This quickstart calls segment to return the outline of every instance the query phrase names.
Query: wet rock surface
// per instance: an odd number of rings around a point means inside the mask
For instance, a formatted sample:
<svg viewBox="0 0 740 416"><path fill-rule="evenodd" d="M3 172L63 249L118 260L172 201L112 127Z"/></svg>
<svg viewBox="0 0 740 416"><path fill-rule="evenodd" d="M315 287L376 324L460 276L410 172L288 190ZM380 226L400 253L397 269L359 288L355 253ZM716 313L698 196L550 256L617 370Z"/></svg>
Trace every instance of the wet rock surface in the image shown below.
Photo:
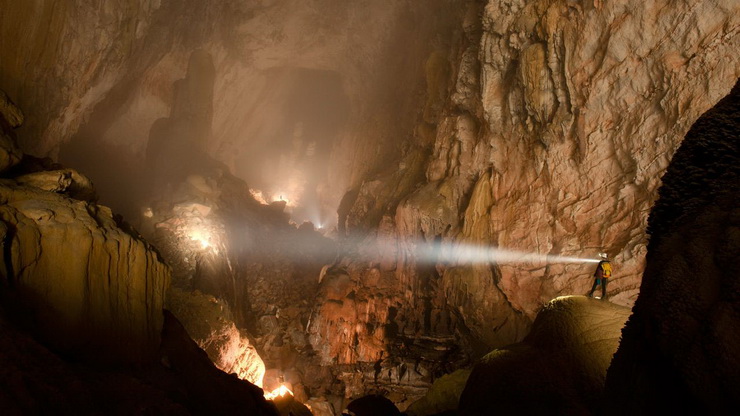
<svg viewBox="0 0 740 416"><path fill-rule="evenodd" d="M740 127L740 84L736 84L731 93L700 118L690 129L664 176L658 199L649 219L650 240L646 269L634 313L624 329L623 339L607 377L607 403L603 414L667 412L720 414L734 412L739 405L737 393L740 389L739 369L736 351L740 329L737 311L740 291L736 274L732 272L740 249L740 213L738 209L740 185L740 143L736 135Z"/></svg>

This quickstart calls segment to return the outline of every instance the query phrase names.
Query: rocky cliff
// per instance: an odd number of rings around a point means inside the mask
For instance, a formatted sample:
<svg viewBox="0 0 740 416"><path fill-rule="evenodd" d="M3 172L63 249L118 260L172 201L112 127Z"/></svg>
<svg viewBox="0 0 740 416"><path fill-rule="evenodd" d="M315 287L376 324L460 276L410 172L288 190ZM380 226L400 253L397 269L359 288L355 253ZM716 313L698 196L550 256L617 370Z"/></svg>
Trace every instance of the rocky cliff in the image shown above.
<svg viewBox="0 0 740 416"><path fill-rule="evenodd" d="M260 378L265 369L260 359L253 360L233 322L224 322L229 315L216 307L200 307L216 316L216 334L208 333L209 321L201 321L196 330L206 326L207 349L216 350L232 361L218 362L219 366L240 373L231 376L216 368L207 355L190 337L179 321L163 309L170 282L170 268L163 263L158 252L109 209L96 203L97 197L90 181L74 170L23 154L15 145L15 132L9 128L23 121L22 113L4 94L0 92L0 131L4 136L3 153L18 156L5 159L8 163L0 173L0 235L2 243L0 254L0 410L3 414L130 414L152 412L158 414L199 414L203 413L273 415L277 410L264 399L261 388L238 378Z"/></svg>
<svg viewBox="0 0 740 416"><path fill-rule="evenodd" d="M112 214L110 209L95 203L93 190L89 180L72 169L65 169L26 157L21 164L2 172L3 178L0 182L0 226L2 241L2 295L5 300L11 300L17 305L11 311L49 345L69 354L104 360L141 362L153 359L159 346L165 292L169 284L170 272L155 250ZM6 111L15 106L3 96L0 116L3 132L9 146L8 155L22 154L14 146L14 133L3 128L18 123L20 111ZM6 158L18 164L21 158Z"/></svg>
<svg viewBox="0 0 740 416"><path fill-rule="evenodd" d="M671 411L682 413L732 413L737 407L740 382L736 352L739 333L738 296L740 289L734 268L740 248L740 196L740 143L737 134L740 123L740 81L728 96L700 118L688 132L664 176L658 200L650 216L648 228L650 238L647 265L634 311L623 332L623 338L607 377L607 404L603 414L648 413Z"/></svg>
<svg viewBox="0 0 740 416"><path fill-rule="evenodd" d="M386 174L367 181L354 192L344 222L350 233L379 224L379 235L396 237L398 244L380 254L377 270L396 282L402 297L397 300L401 325L419 335L455 333L458 339L472 339L492 348L521 338L538 309L555 295L587 292L593 267L576 264L495 264L483 267L439 261L434 268L417 261L415 254L425 245L483 245L540 253L592 257L600 249L609 253L617 270L609 288L610 300L629 307L637 296L646 250L645 223L664 169L691 123L730 89L738 75L738 6L733 2L679 2L666 9L646 2L590 2L577 4L561 1L490 1L476 14L474 5L463 24L463 36L448 61L432 55L427 62L428 100L412 141L399 164ZM405 184L401 178L422 177L413 185Z"/></svg>
<svg viewBox="0 0 740 416"><path fill-rule="evenodd" d="M240 331L251 331L268 364L316 376L313 390L346 398L391 387L396 403L421 394L435 378L491 350L524 338L538 310L556 295L586 293L592 266L575 263L471 264L440 255L445 247L488 246L551 255L588 257L605 250L614 259L615 275L609 290L612 301L630 307L637 295L646 252L645 223L663 172L691 123L728 91L738 77L739 9L735 1L676 1L669 7L633 0L620 2L547 0L411 1L274 0L248 3L232 0L209 4L193 0L142 0L126 2L44 0L31 3L6 2L0 15L0 79L30 112L26 130L18 131L22 148L43 155L56 155L89 175L101 189L101 198L134 219L144 212L141 224L156 225L176 247L171 257L190 290L196 287L228 303ZM294 254L289 247L294 240L323 241L306 228L304 236L288 229L284 207L298 219L330 224L335 209L342 256ZM229 244L214 249L203 235L188 234L179 208L199 211L195 218ZM6 152L0 163L16 164L18 155ZM250 190L273 206L261 206L247 194ZM184 257L176 250L189 243L191 247ZM166 201L159 208L149 203L160 197ZM419 252L433 253L422 262Z"/></svg>

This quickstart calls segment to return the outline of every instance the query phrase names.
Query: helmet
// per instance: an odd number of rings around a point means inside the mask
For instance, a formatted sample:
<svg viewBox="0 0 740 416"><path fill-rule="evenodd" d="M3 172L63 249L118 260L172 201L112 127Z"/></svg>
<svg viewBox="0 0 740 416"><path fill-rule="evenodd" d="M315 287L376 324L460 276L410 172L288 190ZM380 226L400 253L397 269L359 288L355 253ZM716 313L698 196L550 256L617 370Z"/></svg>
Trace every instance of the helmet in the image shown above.
<svg viewBox="0 0 740 416"><path fill-rule="evenodd" d="M603 252L602 252L598 254L600 255L599 256L603 259L607 259L608 257L607 253Z"/></svg>

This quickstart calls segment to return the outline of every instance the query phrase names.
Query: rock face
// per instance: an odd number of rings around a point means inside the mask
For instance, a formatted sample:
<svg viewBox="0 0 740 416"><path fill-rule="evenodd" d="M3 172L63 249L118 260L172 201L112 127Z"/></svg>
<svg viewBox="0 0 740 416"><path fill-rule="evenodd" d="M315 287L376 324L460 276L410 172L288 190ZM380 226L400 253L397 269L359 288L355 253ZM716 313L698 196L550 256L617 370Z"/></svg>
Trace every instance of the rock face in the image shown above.
<svg viewBox="0 0 740 416"><path fill-rule="evenodd" d="M95 204L96 195L89 180L75 171L22 154L22 159L17 166L2 172L0 183L0 235L2 243L0 265L0 414L140 414L201 414L212 412L227 414L274 415L277 410L264 399L261 388L218 369L169 312L163 310L166 291L170 283L170 268L164 264L155 250L108 208ZM247 349L232 322L224 322L229 313L216 308L200 307L218 319L220 333L209 333L211 344L203 346L224 352L233 362L220 362L221 366L260 379L265 367L249 366L252 357L232 353ZM8 135L7 124L0 124L0 131ZM0 108L0 120L7 120L4 108Z"/></svg>
<svg viewBox="0 0 740 416"><path fill-rule="evenodd" d="M440 344L450 338L470 356L523 339L535 314L550 298L588 292L593 265L549 263L470 265L463 262L438 261L433 265L418 259L417 252L436 246L494 246L528 252L593 257L598 251L606 251L613 260L615 275L609 287L611 301L630 307L638 291L646 250L646 216L656 196L660 174L693 121L730 89L738 75L738 5L733 2L676 2L670 9L639 1L578 4L563 1L489 1L481 10L472 5L463 22L458 47L452 49L449 60L455 64L448 70L444 61L430 55L427 63L427 101L412 139L403 150L400 161L349 192L340 207L340 228L351 245L356 235L373 229L380 243L370 263L349 258L346 262L353 284L343 290L347 293L362 293L370 281L385 282L398 295L370 307L368 313L350 314L351 318L314 340L330 358L339 351L350 357L353 349L341 340L367 338L370 342L353 350L365 349L373 342L366 330L379 324L401 329L407 340L434 340ZM337 305L321 308L330 328ZM389 318L388 305L397 311Z"/></svg>
<svg viewBox="0 0 740 416"><path fill-rule="evenodd" d="M150 358L158 347L162 321L161 315L166 289L169 284L169 270L150 246L139 238L121 229L108 208L72 199L62 195L27 186L19 186L10 179L0 185L0 197L4 203L0 210L3 227L3 282L34 304L29 312L43 338L56 347L69 352L88 354L102 358L108 354L135 361Z"/></svg>
<svg viewBox="0 0 740 416"><path fill-rule="evenodd" d="M216 366L227 374L236 374L239 379L246 380L262 388L265 366L263 361L248 338L236 326L227 304L207 295L200 293L187 293L172 287L168 293L168 303L171 311L185 327L191 338L205 351Z"/></svg>
<svg viewBox="0 0 740 416"><path fill-rule="evenodd" d="M3 131L0 135L0 172L5 170L15 165L21 160L22 154L16 143L15 136L12 129L22 124L23 119L23 115L19 108L8 98L4 91L0 91L0 131Z"/></svg>
<svg viewBox="0 0 740 416"><path fill-rule="evenodd" d="M159 346L165 291L169 284L170 272L155 250L112 214L110 209L93 202L95 193L89 180L72 169L32 170L23 174L5 171L0 182L0 236L2 240L2 268L0 275L5 300L12 299L16 306L11 312L32 328L45 343L70 355L109 361L139 362L154 359ZM7 108L2 107L2 118L9 120ZM12 134L2 125L4 138ZM21 170L34 164L26 162ZM21 153L11 148L10 154Z"/></svg>
<svg viewBox="0 0 740 416"><path fill-rule="evenodd" d="M474 367L460 399L459 411L460 415L523 414L551 414L584 415L593 414L600 406L606 372L619 343L620 332L630 313L630 309L607 302L578 296L557 298L545 307L533 323L532 332L520 343L489 353Z"/></svg>
<svg viewBox="0 0 740 416"><path fill-rule="evenodd" d="M159 169L156 196L167 200L164 207L152 207L153 223L180 219L174 214L180 185L189 184L203 200L184 200L230 242L218 256L181 256L181 274L190 286L228 302L240 330L248 328L268 365L319 375L316 384L305 388L350 399L393 384L403 390L393 401L409 403L438 377L497 347L523 339L541 306L557 295L587 293L592 267L579 264L471 264L439 257L422 262L417 253L437 247L491 246L544 254L592 257L597 251L608 251L616 268L609 298L630 306L637 295L646 249L645 222L663 171L690 124L727 92L738 76L739 11L737 1L677 1L666 7L638 0L576 3L567 0L411 1L346 2L335 0L222 1L215 5L196 0L108 2L46 0L8 4L0 18L0 79L29 112L29 129L19 131L21 147L39 154L57 154L89 175L101 187L101 198L133 217L153 199L148 187L147 157ZM338 234L345 253L339 257L306 255L308 267L285 257L294 235L277 203L319 225L338 207ZM270 212L247 195L250 186L274 206ZM317 280L322 263L328 265L321 285ZM323 381L332 377L341 381L327 387ZM200 171L177 171L183 165Z"/></svg>
<svg viewBox="0 0 740 416"><path fill-rule="evenodd" d="M649 219L650 242L645 273L633 314L623 331L623 339L607 377L607 404L603 414L648 414L656 411L665 412L721 414L733 412L740 404L737 393L740 389L740 371L736 354L740 331L738 311L739 280L733 271L740 248L740 196L740 142L736 136L740 125L740 82L729 95L699 119L687 134L664 176L658 199Z"/></svg>

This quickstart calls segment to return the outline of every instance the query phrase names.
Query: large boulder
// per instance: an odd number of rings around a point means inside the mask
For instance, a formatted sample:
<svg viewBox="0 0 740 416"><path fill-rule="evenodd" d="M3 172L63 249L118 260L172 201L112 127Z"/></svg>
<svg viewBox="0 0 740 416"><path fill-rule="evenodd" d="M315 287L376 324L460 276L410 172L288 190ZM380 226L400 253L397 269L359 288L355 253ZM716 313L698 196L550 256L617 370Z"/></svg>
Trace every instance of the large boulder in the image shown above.
<svg viewBox="0 0 740 416"><path fill-rule="evenodd" d="M409 416L427 416L441 414L444 412L453 412L457 410L460 397L465 387L467 381L471 373L469 369L461 369L436 379L425 396L417 401L411 404L405 413Z"/></svg>
<svg viewBox="0 0 740 416"><path fill-rule="evenodd" d="M10 179L0 181L0 233L3 248L1 256L0 281L5 289L3 293L17 305L11 309L17 319L28 325L46 344L70 354L105 360L144 361L153 358L157 351L162 325L162 310L170 276L169 268L161 261L156 251L113 216L109 208L85 201L72 199L66 195L39 188Z"/></svg>
<svg viewBox="0 0 740 416"><path fill-rule="evenodd" d="M740 361L737 354L740 343L740 279L737 274L737 256L740 251L740 123L740 81L728 96L700 118L687 134L663 179L660 196L650 216L648 228L650 235L646 269L634 313L624 329L623 339L607 377L607 404L604 414L646 414L669 413L694 414L731 414L740 409Z"/></svg>
<svg viewBox="0 0 740 416"><path fill-rule="evenodd" d="M474 367L460 399L459 410L460 415L519 414L588 415L597 409L602 395L606 371L617 348L621 329L630 312L628 308L607 302L579 296L555 298L537 316L530 334L520 343L491 352Z"/></svg>

